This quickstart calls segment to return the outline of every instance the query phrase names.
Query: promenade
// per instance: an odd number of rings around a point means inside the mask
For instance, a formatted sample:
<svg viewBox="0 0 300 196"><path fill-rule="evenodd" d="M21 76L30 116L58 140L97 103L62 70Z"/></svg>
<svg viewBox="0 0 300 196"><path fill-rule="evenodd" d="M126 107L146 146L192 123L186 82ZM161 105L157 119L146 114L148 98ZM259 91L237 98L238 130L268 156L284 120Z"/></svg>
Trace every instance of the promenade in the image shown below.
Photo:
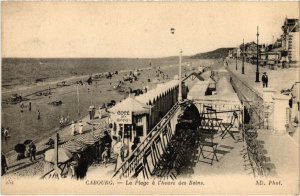
<svg viewBox="0 0 300 196"><path fill-rule="evenodd" d="M256 65L244 62L244 70L245 74L242 74L242 61L238 60L237 63L237 71L236 68L236 62L234 59L230 59L230 62L227 68L232 72L238 77L248 84L253 88L260 94L262 95L263 91L263 86L261 80L261 78L264 72L266 72L268 76L269 80L268 87L271 88L275 89L279 94L282 89L290 89L295 82L299 81L299 67L283 68L285 69L279 68L276 70L272 70L268 68L259 66L259 71L260 75L259 81L261 82L255 82L256 78Z"/></svg>
<svg viewBox="0 0 300 196"><path fill-rule="evenodd" d="M292 135L287 134L289 133L279 134L272 131L274 130L259 129L259 139L265 142L265 147L267 151L267 156L269 156L274 164L276 168L277 177L289 178L291 180L297 180L297 175L299 172L298 163L299 165L299 123L297 127L292 127L290 123L291 128L295 130ZM241 74L242 68L242 62L237 60L237 71L236 68L236 61L232 59L231 60L227 68L227 69L241 80L248 86L257 92L258 92L259 96L263 97L263 88L261 80L262 73L266 71L269 79L269 88L273 88L275 90L275 94L280 94L281 89L290 89L295 82L299 81L299 67L285 68L284 69L280 68L276 70L272 70L264 67L259 66L260 78L260 82L255 82L256 65L254 65L247 63L244 64L245 74Z"/></svg>

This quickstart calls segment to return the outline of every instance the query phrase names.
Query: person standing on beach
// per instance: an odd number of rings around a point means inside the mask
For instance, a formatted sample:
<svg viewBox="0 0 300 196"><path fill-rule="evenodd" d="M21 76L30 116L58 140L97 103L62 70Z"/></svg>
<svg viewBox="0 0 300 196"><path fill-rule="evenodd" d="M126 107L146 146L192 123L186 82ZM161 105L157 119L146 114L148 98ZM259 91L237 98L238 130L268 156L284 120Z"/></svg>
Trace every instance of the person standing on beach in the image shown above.
<svg viewBox="0 0 300 196"><path fill-rule="evenodd" d="M265 71L262 76L263 88L268 88L268 77Z"/></svg>
<svg viewBox="0 0 300 196"><path fill-rule="evenodd" d="M23 113L24 103L22 102L20 102L20 112Z"/></svg>
<svg viewBox="0 0 300 196"><path fill-rule="evenodd" d="M9 128L7 128L9 127L5 128L3 134L6 145L8 141L9 136L10 138L9 133Z"/></svg>
<svg viewBox="0 0 300 196"><path fill-rule="evenodd" d="M4 154L2 152L1 155L1 176L3 176L6 172L6 171L8 168L6 158Z"/></svg>
<svg viewBox="0 0 300 196"><path fill-rule="evenodd" d="M83 125L81 119L79 122L79 134L82 134L83 132Z"/></svg>
<svg viewBox="0 0 300 196"><path fill-rule="evenodd" d="M100 120L102 117L102 107L99 107L98 114Z"/></svg>
<svg viewBox="0 0 300 196"><path fill-rule="evenodd" d="M102 161L103 159L102 164L104 164L105 167L107 167L107 164L109 160L109 154L108 156L109 152L109 148L107 147L106 146L102 154Z"/></svg>
<svg viewBox="0 0 300 196"><path fill-rule="evenodd" d="M106 147L108 148L108 157L110 160L111 155L111 151L110 153L111 150L112 144L112 139L108 132L109 131L104 131L104 137L102 138L105 146Z"/></svg>
<svg viewBox="0 0 300 196"><path fill-rule="evenodd" d="M31 102L29 102L29 111L31 111Z"/></svg>
<svg viewBox="0 0 300 196"><path fill-rule="evenodd" d="M92 106L89 106L89 115L91 121L92 119L92 110L93 110Z"/></svg>
<svg viewBox="0 0 300 196"><path fill-rule="evenodd" d="M30 157L30 161L36 160L36 147L34 143L32 141L29 147Z"/></svg>
<svg viewBox="0 0 300 196"><path fill-rule="evenodd" d="M40 111L38 109L38 115L37 119L40 120L41 116L40 115Z"/></svg>
<svg viewBox="0 0 300 196"><path fill-rule="evenodd" d="M74 121L72 121L71 126L71 135L74 136L76 131L76 127Z"/></svg>

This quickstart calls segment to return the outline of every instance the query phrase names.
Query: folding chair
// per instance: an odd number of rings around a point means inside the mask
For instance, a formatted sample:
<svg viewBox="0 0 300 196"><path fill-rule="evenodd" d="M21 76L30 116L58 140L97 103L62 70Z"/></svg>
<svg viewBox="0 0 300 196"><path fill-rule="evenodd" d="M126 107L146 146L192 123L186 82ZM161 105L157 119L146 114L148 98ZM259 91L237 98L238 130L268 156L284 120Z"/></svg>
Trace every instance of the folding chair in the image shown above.
<svg viewBox="0 0 300 196"><path fill-rule="evenodd" d="M206 109L206 114L208 115L201 117L201 121L204 121L204 123L201 123L200 132L200 137L202 138L199 143L199 154L197 162L203 162L207 163L207 162L200 160L201 156L205 159L207 159L211 160L210 164L212 165L214 160L218 161L218 159L216 153L217 148L218 144L214 142L214 135L218 133L221 129L221 125L222 119L218 118L217 119L217 115L216 110L215 110L208 106L204 106ZM203 152L207 150L204 150L205 147L208 147L212 149L213 156L210 159L207 155L206 157Z"/></svg>
<svg viewBox="0 0 300 196"><path fill-rule="evenodd" d="M223 122L221 123L224 128L223 130L222 139L224 139L224 138L228 133L235 141L235 138L232 131L231 130L234 125L235 122L238 118L238 116L236 112L234 110L232 117L231 115L231 119L230 122Z"/></svg>
<svg viewBox="0 0 300 196"><path fill-rule="evenodd" d="M202 161L200 160L201 156L201 154L204 159L208 159L211 160L210 164L212 165L214 160L216 159L216 161L219 161L217 157L216 152L218 144L219 143L207 142L200 142L200 147L199 145L200 150L200 154L197 161L198 162ZM203 150L204 152L204 147L208 147L212 148L213 156L214 157L210 158L206 156L204 156ZM202 162L204 162L203 160Z"/></svg>

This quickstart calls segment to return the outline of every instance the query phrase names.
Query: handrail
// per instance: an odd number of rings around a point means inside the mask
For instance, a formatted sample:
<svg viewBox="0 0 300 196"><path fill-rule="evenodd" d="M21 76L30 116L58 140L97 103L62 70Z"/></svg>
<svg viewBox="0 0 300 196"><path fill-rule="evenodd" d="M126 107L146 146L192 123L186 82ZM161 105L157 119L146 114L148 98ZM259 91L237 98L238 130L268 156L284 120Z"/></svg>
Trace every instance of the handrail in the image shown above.
<svg viewBox="0 0 300 196"><path fill-rule="evenodd" d="M240 112L243 110L239 110L238 109L234 110L230 110L218 111L214 112L215 113L223 113L236 112ZM210 113L201 113L202 115L207 114L212 114Z"/></svg>
<svg viewBox="0 0 300 196"><path fill-rule="evenodd" d="M40 179L44 179L47 175L56 170L54 169L51 170L41 176Z"/></svg>
<svg viewBox="0 0 300 196"><path fill-rule="evenodd" d="M140 155L143 154L146 148L151 145L154 140L151 141L151 139L155 138L163 129L160 128L164 128L170 118L172 118L175 113L179 107L179 103L177 101L174 105L168 112L155 126L147 135L145 138L137 148L132 152L130 156L128 156L124 162L122 164L117 170L113 176L112 178L116 176L119 172L120 174L121 169L123 169L122 174L123 174L129 169L130 165L134 163L134 161L138 160ZM137 155L134 159L130 158L136 153L138 153L138 157ZM129 166L125 167L127 163L128 165Z"/></svg>

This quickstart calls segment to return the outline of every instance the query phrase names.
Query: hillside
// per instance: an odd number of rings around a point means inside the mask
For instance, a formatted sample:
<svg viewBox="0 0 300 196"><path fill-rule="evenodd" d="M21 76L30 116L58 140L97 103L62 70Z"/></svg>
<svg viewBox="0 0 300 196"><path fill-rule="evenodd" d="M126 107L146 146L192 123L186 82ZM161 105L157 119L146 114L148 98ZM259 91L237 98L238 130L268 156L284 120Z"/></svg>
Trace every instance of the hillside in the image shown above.
<svg viewBox="0 0 300 196"><path fill-rule="evenodd" d="M191 58L196 59L211 59L224 58L228 56L228 51L234 49L232 48L218 48L218 49L211 51L203 53L199 53L195 55L191 56Z"/></svg>

